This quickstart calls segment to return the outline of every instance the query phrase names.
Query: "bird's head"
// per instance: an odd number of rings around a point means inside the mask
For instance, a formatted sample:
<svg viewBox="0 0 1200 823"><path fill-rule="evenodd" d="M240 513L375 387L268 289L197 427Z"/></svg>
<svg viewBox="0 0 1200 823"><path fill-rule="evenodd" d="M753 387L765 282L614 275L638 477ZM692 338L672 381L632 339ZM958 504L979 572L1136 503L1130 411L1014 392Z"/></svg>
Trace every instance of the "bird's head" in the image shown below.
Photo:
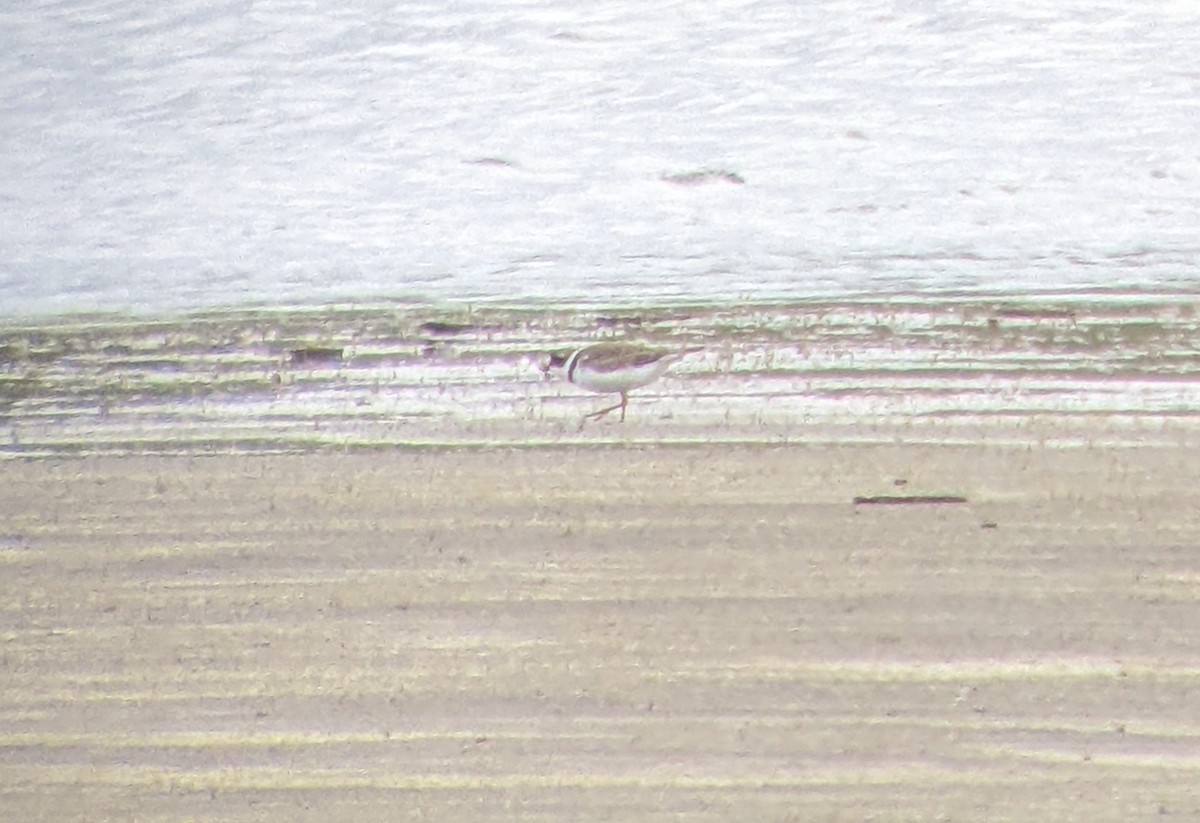
<svg viewBox="0 0 1200 823"><path fill-rule="evenodd" d="M547 353L542 356L540 368L545 377L551 377L557 372L561 371L565 366L570 356L571 352L557 352Z"/></svg>

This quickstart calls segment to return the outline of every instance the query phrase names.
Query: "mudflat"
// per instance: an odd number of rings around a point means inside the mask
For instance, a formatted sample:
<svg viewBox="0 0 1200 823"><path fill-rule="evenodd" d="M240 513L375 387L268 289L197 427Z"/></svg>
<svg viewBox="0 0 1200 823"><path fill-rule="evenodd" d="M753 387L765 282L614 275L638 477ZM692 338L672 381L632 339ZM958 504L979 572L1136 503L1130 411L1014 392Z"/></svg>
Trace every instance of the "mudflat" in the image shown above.
<svg viewBox="0 0 1200 823"><path fill-rule="evenodd" d="M1200 448L975 445L692 446L389 450L278 456L65 458L4 462L0 501L0 819L180 821L483 820L1195 820L1200 814Z"/></svg>

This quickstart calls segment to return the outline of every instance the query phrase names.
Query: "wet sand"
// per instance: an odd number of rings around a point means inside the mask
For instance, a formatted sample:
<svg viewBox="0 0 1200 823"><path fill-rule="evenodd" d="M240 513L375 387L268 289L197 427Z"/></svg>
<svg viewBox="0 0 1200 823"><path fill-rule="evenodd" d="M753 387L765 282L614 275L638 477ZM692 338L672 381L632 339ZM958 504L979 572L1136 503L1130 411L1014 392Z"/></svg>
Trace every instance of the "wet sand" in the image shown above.
<svg viewBox="0 0 1200 823"><path fill-rule="evenodd" d="M1058 296L904 296L752 305L666 306L621 310L545 307L458 309L400 305L244 309L167 318L92 317L0 327L0 459L79 455L307 452L334 449L581 444L784 443L844 442L1171 443L1200 436L1200 382L1194 378L1199 327L1196 295L1182 292ZM632 393L626 425L578 425L585 415L614 401L557 380L547 380L538 366L546 352L604 339L631 340L687 354L661 380Z"/></svg>
<svg viewBox="0 0 1200 823"><path fill-rule="evenodd" d="M0 820L482 820L1194 820L1200 813L1200 505L1200 448L1064 448L975 444L613 447L400 450L278 456L57 458L3 463L0 718ZM868 498L965 498L965 502L852 502Z"/></svg>

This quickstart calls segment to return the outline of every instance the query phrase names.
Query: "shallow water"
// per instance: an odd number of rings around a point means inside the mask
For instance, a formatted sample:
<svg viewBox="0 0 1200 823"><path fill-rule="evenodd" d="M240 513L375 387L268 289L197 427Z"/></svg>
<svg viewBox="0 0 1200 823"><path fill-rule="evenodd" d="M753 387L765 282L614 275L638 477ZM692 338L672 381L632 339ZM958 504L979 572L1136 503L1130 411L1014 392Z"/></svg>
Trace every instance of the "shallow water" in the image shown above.
<svg viewBox="0 0 1200 823"><path fill-rule="evenodd" d="M289 0L192 0L166 5L43 0L0 11L0 139L7 165L0 179L0 319L100 308L148 314L250 304L321 304L339 300L534 301L581 305L774 300L882 293L1164 287L1195 290L1200 212L1199 12L1192 3L1065 2L1046 4L817 2L609 3L594 7L552 0L452 4L359 0L326 7Z"/></svg>
<svg viewBox="0 0 1200 823"><path fill-rule="evenodd" d="M446 311L402 305L222 312L162 320L103 317L31 325L0 332L0 454L11 457L75 453L209 453L445 445L677 442L908 442L972 440L1085 442L1126 442L1169 443L1193 436L1200 425L1200 384L1194 373L1198 324L1193 300L1162 294L1017 301L1013 298L765 303L734 308L700 305L588 312L493 307ZM631 339L671 348L698 347L659 381L632 394L625 424L611 417L579 427L583 416L612 400L542 376L538 363L544 351L607 338Z"/></svg>

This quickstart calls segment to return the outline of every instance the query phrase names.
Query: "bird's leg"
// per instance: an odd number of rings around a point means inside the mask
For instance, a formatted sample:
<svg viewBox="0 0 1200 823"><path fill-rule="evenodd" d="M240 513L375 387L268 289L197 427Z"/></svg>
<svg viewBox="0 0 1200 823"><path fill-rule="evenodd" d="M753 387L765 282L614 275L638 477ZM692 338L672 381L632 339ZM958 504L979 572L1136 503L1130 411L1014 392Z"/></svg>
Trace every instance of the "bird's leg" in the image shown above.
<svg viewBox="0 0 1200 823"><path fill-rule="evenodd" d="M613 405L595 412L590 413L584 416L584 420L593 419L597 420L615 410L621 409L621 421L624 422L625 407L627 403L627 396L625 392L621 392L621 401Z"/></svg>

